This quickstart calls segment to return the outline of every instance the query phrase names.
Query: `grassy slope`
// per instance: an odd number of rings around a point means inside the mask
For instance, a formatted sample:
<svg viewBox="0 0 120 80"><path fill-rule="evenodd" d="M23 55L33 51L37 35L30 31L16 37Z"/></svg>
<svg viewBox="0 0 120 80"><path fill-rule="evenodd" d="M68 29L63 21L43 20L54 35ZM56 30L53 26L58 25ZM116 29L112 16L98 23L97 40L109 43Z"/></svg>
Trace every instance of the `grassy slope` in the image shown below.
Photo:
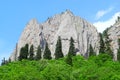
<svg viewBox="0 0 120 80"><path fill-rule="evenodd" d="M87 60L80 56L77 56L73 57L73 66L71 66L65 63L65 58L64 58L57 60L49 60L31 61L26 60L14 62L8 64L0 67L0 80L120 80L120 63L118 62L114 62L108 57L110 56L104 55L99 55L101 56L93 57L92 57Z"/></svg>

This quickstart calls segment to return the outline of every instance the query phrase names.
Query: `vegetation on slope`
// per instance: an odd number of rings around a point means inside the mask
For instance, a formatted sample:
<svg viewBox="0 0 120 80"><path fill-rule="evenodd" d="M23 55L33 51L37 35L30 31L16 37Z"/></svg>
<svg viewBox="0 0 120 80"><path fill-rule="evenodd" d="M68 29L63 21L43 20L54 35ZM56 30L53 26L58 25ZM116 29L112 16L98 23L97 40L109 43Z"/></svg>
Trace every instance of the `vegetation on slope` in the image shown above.
<svg viewBox="0 0 120 80"><path fill-rule="evenodd" d="M91 56L90 58L86 59L85 59L81 56L73 56L72 59L72 66L66 63L66 57L58 59L59 60L45 60L45 59L37 61L33 60L25 60L13 62L7 64L2 66L0 66L0 79L3 80L120 80L120 63L112 61L111 57L107 54L101 54L98 56Z"/></svg>

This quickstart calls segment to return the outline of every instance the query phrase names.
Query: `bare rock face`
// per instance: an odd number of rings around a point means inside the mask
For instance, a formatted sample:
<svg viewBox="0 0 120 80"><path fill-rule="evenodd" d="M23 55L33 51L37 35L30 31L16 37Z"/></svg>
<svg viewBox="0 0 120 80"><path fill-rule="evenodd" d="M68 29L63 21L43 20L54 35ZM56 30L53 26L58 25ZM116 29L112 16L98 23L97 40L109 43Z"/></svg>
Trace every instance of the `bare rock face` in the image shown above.
<svg viewBox="0 0 120 80"><path fill-rule="evenodd" d="M19 56L20 48L24 46L27 42L29 45L33 44L35 48L35 52L38 45L39 45L44 49L46 41L47 41L52 54L53 59L54 58L54 54L57 41L59 35L61 37L62 45L62 50L65 56L68 52L69 48L70 38L73 37L76 50L76 53L79 54L83 55L88 56L88 51L90 43L94 49L97 55L99 52L99 45L100 47L99 40L99 35L96 29L93 25L89 23L85 20L77 16L74 16L73 13L68 10L66 12L59 14L56 15L51 18L47 18L49 19L45 22L41 24L37 23L37 21L35 19L31 20L25 28L19 40L15 50L11 56L11 60L13 61Z"/></svg>
<svg viewBox="0 0 120 80"><path fill-rule="evenodd" d="M118 39L120 39L120 20L118 21L108 30L108 34L111 41L111 48L113 52L114 56L114 60L117 60L117 52L119 47L118 46Z"/></svg>
<svg viewBox="0 0 120 80"><path fill-rule="evenodd" d="M39 30L40 26L40 23L39 25L36 19L32 19L27 25L24 29L17 44L16 43L16 47L10 58L11 58L12 62L13 61L18 59L21 47L26 46L24 45L28 43L30 45L34 44L35 49L36 49L40 42L39 41L39 36L40 28Z"/></svg>

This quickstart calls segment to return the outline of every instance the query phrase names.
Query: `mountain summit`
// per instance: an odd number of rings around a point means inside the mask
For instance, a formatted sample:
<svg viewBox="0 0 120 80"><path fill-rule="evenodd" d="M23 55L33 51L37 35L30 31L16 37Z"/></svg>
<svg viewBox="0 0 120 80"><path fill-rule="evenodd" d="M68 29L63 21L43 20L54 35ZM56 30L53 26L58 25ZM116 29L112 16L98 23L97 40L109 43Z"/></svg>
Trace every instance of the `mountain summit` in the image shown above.
<svg viewBox="0 0 120 80"><path fill-rule="evenodd" d="M72 37L73 38L75 42L74 43L76 49L76 53L79 54L86 56L90 55L88 54L89 50L89 46L91 45L96 53L97 55L99 52L99 45L100 47L99 40L99 35L95 27L91 24L85 20L77 16L74 16L74 15L71 11L67 10L66 11L60 14L58 14L52 17L47 19L48 20L43 23L38 23L36 19L32 19L26 26L21 35L15 49L10 58L12 61L17 60L20 52L21 47L23 47L27 42L30 45L34 44L35 52L36 50L38 45L39 45L44 49L46 41L47 43L48 41L48 45L51 51L52 55L53 59L54 58L54 54L57 41L59 35L61 37L62 43L62 50L65 56L68 53L69 47L70 38Z"/></svg>

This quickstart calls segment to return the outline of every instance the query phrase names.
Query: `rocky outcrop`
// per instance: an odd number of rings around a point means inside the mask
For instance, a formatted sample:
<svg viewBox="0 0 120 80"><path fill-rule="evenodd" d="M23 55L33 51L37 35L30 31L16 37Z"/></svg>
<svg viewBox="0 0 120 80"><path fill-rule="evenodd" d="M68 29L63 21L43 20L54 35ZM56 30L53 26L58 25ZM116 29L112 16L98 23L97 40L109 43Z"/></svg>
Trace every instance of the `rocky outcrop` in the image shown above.
<svg viewBox="0 0 120 80"><path fill-rule="evenodd" d="M40 45L44 50L44 47L47 40L49 47L52 53L52 57L54 58L55 47L59 35L60 37L61 35L62 43L62 50L64 54L65 55L66 55L69 49L69 42L71 37L73 37L76 50L76 53L79 54L87 56L88 55L89 45L91 44L97 54L99 53L99 35L96 29L93 25L89 23L85 20L77 16L74 16L72 12L68 10L63 13L59 14L56 15L51 18L47 18L49 19L45 22L40 24L34 19L29 22L22 33L22 34L18 42L17 46L15 50L11 56L11 60L14 60L19 56L20 48L26 44L27 43L31 45L32 44L34 45L35 49L40 43Z"/></svg>
<svg viewBox="0 0 120 80"><path fill-rule="evenodd" d="M120 39L120 20L118 20L114 25L109 28L108 32L109 38L111 41L111 48L113 52L114 56L114 60L117 60L117 56L118 46L118 39Z"/></svg>
<svg viewBox="0 0 120 80"><path fill-rule="evenodd" d="M11 58L12 62L13 60L17 60L18 57L20 52L21 47L26 46L24 45L28 43L30 45L34 44L35 49L36 49L40 42L39 35L40 31L39 27L40 29L40 24L38 23L36 19L32 19L27 25L24 29L21 35L17 44L16 43L16 47L10 58Z"/></svg>

